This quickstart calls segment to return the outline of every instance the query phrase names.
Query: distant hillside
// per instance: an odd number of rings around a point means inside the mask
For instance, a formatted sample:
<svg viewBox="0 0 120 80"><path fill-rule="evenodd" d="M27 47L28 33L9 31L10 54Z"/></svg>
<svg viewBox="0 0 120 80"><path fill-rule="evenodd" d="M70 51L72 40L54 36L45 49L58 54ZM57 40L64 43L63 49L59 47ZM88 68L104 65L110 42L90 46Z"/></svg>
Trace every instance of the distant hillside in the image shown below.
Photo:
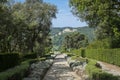
<svg viewBox="0 0 120 80"><path fill-rule="evenodd" d="M76 29L78 30L77 31L87 36L90 43L91 41L92 43L93 39L95 39L94 29L93 28L85 27L80 27Z"/></svg>
<svg viewBox="0 0 120 80"><path fill-rule="evenodd" d="M95 37L94 33L94 29L93 28L85 27L81 27L75 28L67 27L61 28L57 27L59 28L51 28L51 33L53 45L57 47L60 47L63 41L65 36L70 33L73 32L75 32L76 31L81 33L82 34L86 35L87 39L88 37L89 42L92 42Z"/></svg>

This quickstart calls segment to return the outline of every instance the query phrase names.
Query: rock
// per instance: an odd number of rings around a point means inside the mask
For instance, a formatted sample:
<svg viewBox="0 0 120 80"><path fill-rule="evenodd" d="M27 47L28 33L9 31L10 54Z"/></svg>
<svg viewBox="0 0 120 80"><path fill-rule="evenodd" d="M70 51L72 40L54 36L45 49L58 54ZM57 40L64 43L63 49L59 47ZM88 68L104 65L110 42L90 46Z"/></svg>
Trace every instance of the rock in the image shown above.
<svg viewBox="0 0 120 80"><path fill-rule="evenodd" d="M76 74L80 76L82 79L83 80L88 80L88 74L87 76L85 72L85 68L87 64L87 62L85 61L79 61L71 60L71 58L67 59L67 60L70 66Z"/></svg>
<svg viewBox="0 0 120 80"><path fill-rule="evenodd" d="M97 67L101 69L102 69L102 67L98 61L95 65Z"/></svg>
<svg viewBox="0 0 120 80"><path fill-rule="evenodd" d="M54 60L49 59L51 60L42 61L35 63L31 64L30 68L30 72L31 71L29 76L28 77L23 79L24 80L41 80L44 76L50 66L52 65L53 61Z"/></svg>

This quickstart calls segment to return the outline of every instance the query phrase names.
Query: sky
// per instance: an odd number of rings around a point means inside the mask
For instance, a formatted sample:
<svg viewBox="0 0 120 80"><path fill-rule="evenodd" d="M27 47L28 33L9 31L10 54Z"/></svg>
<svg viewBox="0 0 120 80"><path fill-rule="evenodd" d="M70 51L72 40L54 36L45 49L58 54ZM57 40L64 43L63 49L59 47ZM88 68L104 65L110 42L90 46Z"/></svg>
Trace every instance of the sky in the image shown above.
<svg viewBox="0 0 120 80"><path fill-rule="evenodd" d="M77 17L72 14L71 9L69 6L69 0L44 0L44 2L49 2L47 3L53 4L57 6L58 12L56 15L57 18L52 20L52 27L81 27L86 26L88 25L84 22L81 22ZM23 2L25 0L19 0Z"/></svg>

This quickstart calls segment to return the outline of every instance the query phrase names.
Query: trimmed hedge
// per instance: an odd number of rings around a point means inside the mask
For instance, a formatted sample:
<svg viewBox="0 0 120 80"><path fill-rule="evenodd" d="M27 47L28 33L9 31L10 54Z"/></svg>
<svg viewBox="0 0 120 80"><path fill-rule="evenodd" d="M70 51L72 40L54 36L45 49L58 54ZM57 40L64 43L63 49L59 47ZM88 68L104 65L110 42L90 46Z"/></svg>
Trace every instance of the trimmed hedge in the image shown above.
<svg viewBox="0 0 120 80"><path fill-rule="evenodd" d="M84 57L82 58L87 57L93 59L94 59L105 62L119 66L120 66L120 49L119 48L117 49L82 49L72 50L71 54L72 53L74 53L74 55Z"/></svg>
<svg viewBox="0 0 120 80"><path fill-rule="evenodd" d="M16 65L20 64L21 60L20 61L20 57L18 53L3 53L5 54L0 54L0 72L12 67L16 66Z"/></svg>
<svg viewBox="0 0 120 80"><path fill-rule="evenodd" d="M73 54L71 55L81 56L81 53L79 49L75 49L70 52L71 53Z"/></svg>
<svg viewBox="0 0 120 80"><path fill-rule="evenodd" d="M3 72L0 72L0 80L23 80L21 79L29 75L30 71L29 73L29 68L30 64L34 63L35 62L40 61L37 59L31 59L27 60L23 62L19 65L14 67L14 68L9 69ZM41 60L41 59L40 58L40 60Z"/></svg>
<svg viewBox="0 0 120 80"><path fill-rule="evenodd" d="M101 61L105 62L119 66L120 66L120 49L86 49L85 53L86 51L86 56L89 58L95 59Z"/></svg>
<svg viewBox="0 0 120 80"><path fill-rule="evenodd" d="M25 59L33 59L37 58L37 54L33 53L29 53L31 54L26 54L22 57Z"/></svg>
<svg viewBox="0 0 120 80"><path fill-rule="evenodd" d="M86 49L81 49L81 57L85 58L86 57L85 50Z"/></svg>
<svg viewBox="0 0 120 80"><path fill-rule="evenodd" d="M93 80L120 80L120 76L115 76L111 74L103 72L95 72L94 74L93 72L92 79Z"/></svg>

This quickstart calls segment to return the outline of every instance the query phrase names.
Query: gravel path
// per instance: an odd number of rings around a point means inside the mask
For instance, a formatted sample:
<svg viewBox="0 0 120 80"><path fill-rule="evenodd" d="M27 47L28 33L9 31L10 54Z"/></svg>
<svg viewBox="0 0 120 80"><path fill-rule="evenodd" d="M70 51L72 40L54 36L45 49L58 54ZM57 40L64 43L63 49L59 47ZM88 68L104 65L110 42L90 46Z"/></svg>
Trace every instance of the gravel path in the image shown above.
<svg viewBox="0 0 120 80"><path fill-rule="evenodd" d="M102 70L112 74L116 76L120 76L120 67L107 63L98 61L100 62L97 62L102 66Z"/></svg>
<svg viewBox="0 0 120 80"><path fill-rule="evenodd" d="M55 59L53 64L45 76L43 80L81 80L81 78L75 74L76 73L72 71L69 66L66 60L65 59L65 55L63 54L59 54L61 55L57 55Z"/></svg>

